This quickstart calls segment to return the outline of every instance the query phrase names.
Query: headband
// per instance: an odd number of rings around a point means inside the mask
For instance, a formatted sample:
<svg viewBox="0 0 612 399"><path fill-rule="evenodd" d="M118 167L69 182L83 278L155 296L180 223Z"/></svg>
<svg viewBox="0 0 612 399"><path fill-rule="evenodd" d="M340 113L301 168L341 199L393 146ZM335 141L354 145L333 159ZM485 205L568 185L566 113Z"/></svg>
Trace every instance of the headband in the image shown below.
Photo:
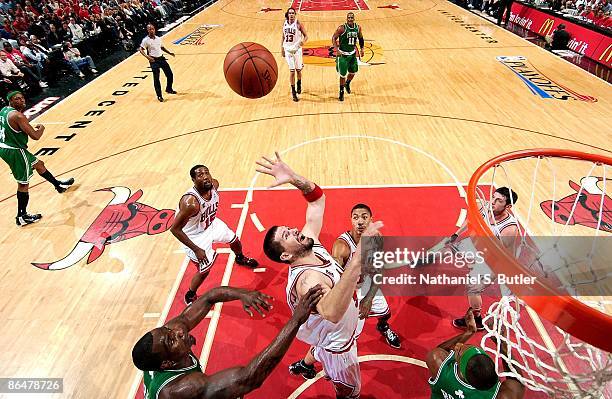
<svg viewBox="0 0 612 399"><path fill-rule="evenodd" d="M6 97L7 101L11 101L9 100L14 96L18 94L23 94L19 91L15 90L16 91L12 91L8 93Z"/></svg>

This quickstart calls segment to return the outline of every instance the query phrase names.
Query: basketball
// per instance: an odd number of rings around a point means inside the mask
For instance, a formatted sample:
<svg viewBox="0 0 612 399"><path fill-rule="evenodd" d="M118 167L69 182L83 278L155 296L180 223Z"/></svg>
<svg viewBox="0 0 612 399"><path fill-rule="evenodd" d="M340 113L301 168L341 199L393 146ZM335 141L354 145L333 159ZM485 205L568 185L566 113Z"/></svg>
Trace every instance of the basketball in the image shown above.
<svg viewBox="0 0 612 399"><path fill-rule="evenodd" d="M242 96L248 98L260 98L265 96L272 91L275 86L278 75L278 68L274 57L270 51L261 45L253 42L244 42L236 45L230 49L225 58L224 65L224 72L226 80L233 91Z"/></svg>

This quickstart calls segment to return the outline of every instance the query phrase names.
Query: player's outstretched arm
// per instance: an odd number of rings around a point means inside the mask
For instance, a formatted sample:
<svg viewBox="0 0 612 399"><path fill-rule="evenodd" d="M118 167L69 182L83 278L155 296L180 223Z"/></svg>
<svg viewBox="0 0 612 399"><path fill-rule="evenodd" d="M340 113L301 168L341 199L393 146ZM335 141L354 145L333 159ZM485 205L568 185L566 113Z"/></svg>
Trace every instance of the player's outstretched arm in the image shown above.
<svg viewBox="0 0 612 399"><path fill-rule="evenodd" d="M347 265L338 283L329 289L318 304L317 309L320 315L327 320L336 323L341 320L345 313L353 298L354 293L361 274L362 262L362 242L364 242L364 237L379 235L379 230L383 225L381 221L377 221L369 224L368 228L364 232L355 252L351 260ZM325 278L323 274L315 271L303 272L302 283L298 282L298 295L306 291L315 282L314 278Z"/></svg>
<svg viewBox="0 0 612 399"><path fill-rule="evenodd" d="M265 317L265 312L270 310L271 306L267 301L273 298L258 291L223 286L214 288L208 291L189 306L177 317L169 321L166 325L174 323L181 323L186 326L189 331L196 327L208 313L215 303L239 300L243 303L244 310L252 317L254 311Z"/></svg>
<svg viewBox="0 0 612 399"><path fill-rule="evenodd" d="M292 185L300 190L308 202L308 206L306 212L306 222L302 232L305 235L314 239L317 241L322 228L325 205L325 196L322 190L316 184L297 174L285 163L281 159L278 152L275 152L276 159L271 159L264 156L262 160L256 162L260 167L256 169L258 172L275 177L275 182L269 188L276 187L287 183Z"/></svg>
<svg viewBox="0 0 612 399"><path fill-rule="evenodd" d="M163 390L160 399L185 399L189 398L214 399L234 399L259 388L282 359L296 335L301 324L306 321L322 295L322 288L317 286L312 288L300 301L292 317L269 346L260 353L245 367L237 367L224 370L209 376L199 373L187 374L169 387Z"/></svg>
<svg viewBox="0 0 612 399"><path fill-rule="evenodd" d="M472 308L469 308L465 317L467 328L464 332L448 340L441 343L427 354L426 360L426 364L430 372L430 375L435 378L441 365L448 356L449 353L457 343L465 343L472 337L477 330Z"/></svg>

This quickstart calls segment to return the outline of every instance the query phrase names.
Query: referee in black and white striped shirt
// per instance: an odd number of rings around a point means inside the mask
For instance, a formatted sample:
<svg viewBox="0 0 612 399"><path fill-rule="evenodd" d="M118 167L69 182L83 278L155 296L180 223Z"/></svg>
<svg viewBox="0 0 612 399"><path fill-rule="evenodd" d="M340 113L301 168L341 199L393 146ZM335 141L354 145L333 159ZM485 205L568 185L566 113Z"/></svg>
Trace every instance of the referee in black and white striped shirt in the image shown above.
<svg viewBox="0 0 612 399"><path fill-rule="evenodd" d="M176 55L162 46L162 42L160 37L156 36L156 30L153 24L149 23L147 26L148 35L143 39L139 50L141 54L147 58L150 63L152 69L154 81L154 85L158 100L162 103L164 101L161 90L161 85L159 77L161 67L167 80L166 88L166 92L172 94L176 94L172 87L173 81L173 73L166 59L163 55L162 51L174 57ZM145 49L147 52L145 55Z"/></svg>

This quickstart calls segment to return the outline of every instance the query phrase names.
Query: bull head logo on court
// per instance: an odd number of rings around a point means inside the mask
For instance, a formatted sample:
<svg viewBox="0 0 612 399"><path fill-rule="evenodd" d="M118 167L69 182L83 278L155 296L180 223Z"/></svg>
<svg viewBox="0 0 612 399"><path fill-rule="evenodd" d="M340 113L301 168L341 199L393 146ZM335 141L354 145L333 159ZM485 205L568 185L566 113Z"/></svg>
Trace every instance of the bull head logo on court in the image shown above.
<svg viewBox="0 0 612 399"><path fill-rule="evenodd" d="M597 229L599 223L599 229L612 234L612 199L604 193L597 183L604 180L598 177L590 176L581 179L581 186L569 180L569 185L576 192L556 201L551 200L545 201L540 204L541 208L549 218L553 219L553 205L554 207L554 221L561 224L576 225L580 225L591 228Z"/></svg>
<svg viewBox="0 0 612 399"><path fill-rule="evenodd" d="M166 209L159 210L147 205L137 202L143 194L142 189L131 195L130 188L118 186L110 188L101 189L95 191L109 191L114 193L114 197L98 216L85 232L74 248L67 256L60 260L48 263L31 263L36 267L46 270L61 270L74 265L89 254L87 265L101 256L106 246L115 243L136 237L144 234L153 235L167 231L171 226L174 219L174 210Z"/></svg>

